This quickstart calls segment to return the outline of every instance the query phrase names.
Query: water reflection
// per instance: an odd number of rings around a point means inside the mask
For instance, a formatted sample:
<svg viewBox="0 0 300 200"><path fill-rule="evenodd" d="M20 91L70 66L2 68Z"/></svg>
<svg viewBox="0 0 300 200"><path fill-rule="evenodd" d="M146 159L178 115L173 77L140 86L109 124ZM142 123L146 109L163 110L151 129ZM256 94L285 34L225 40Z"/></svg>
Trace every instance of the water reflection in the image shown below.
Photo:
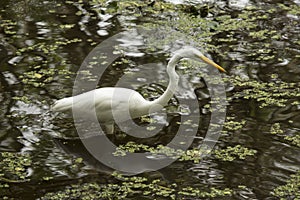
<svg viewBox="0 0 300 200"><path fill-rule="evenodd" d="M109 36L122 31L124 36L119 40L124 51L124 58L130 63L111 66L100 86L112 86L117 83L121 86L135 89L147 95L149 99L157 97L165 88L167 81L165 68L169 53L180 46L183 41L176 41L171 45L167 45L155 52L147 51L145 37L136 29L132 32L123 30L139 25L141 18L137 15L116 15L107 13L98 6L91 7L77 3L70 5L60 1L43 2L33 1L7 1L1 1L1 20L10 19L17 22L9 24L9 29L0 28L2 38L0 48L0 100L1 104L0 115L0 152L26 152L32 155L35 164L30 168L29 176L33 181L15 187L16 195L12 192L11 197L19 197L26 193L31 199L35 198L33 194L41 187L46 191L63 189L62 187L78 180L85 181L87 177L93 177L110 182L112 170L98 162L85 150L78 139L70 116L62 115L55 116L47 112L54 99L71 96L74 74L61 74L64 69L75 73L82 61L94 46ZM299 170L299 148L285 140L280 136L270 134L270 125L276 122L281 123L286 134L296 134L300 128L300 106L288 104L284 107L271 106L262 108L256 100L234 99L229 106L227 115L248 120L242 130L229 132L219 146L241 144L259 151L256 155L243 161L224 162L210 157L197 165L191 162L177 162L155 174L167 182L174 183L183 186L194 186L199 188L222 187L233 187L236 192L232 199L263 199L270 198L270 192L276 187L285 183L289 176ZM299 38L299 15L291 13L284 12L272 14L272 20L261 19L257 25L264 27L273 27L280 35L268 40L273 52L279 59L266 61L256 59L259 55L251 55L261 50L261 39L249 37L243 34L236 43L229 42L219 48L227 53L223 63L227 65L230 72L228 78L235 74L246 81L253 79L264 82L299 82L299 46L297 42ZM192 112L194 108L178 105L177 99L198 99L203 112L201 118L201 128L195 147L200 143L209 123L209 109L202 107L209 102L209 94L201 78L193 76L200 71L196 71L190 75L185 72L186 68L182 67L177 70L181 73L181 81L177 96L173 98L168 109L168 118L163 120L159 115L156 119L166 125L161 134L144 143L155 145L168 142L178 128L179 116ZM256 6L254 1L237 1L219 2L221 15L224 10L232 17L245 10L247 6ZM40 77L40 81L53 77L44 85L35 85L24 81L25 74L37 77L44 76L41 69L45 69L46 78ZM59 46L54 44L64 42L77 37L81 42ZM115 140L118 145L133 139L119 135ZM209 1L170 1L174 3L187 3L198 5ZM229 84L227 87L228 95L242 89ZM82 163L76 164L76 158L83 158ZM300 4L297 0L287 2L289 4ZM53 182L42 182L52 176ZM63 179L62 186L53 186ZM260 2L268 8L274 5ZM56 68L51 76L46 74ZM236 44L237 48L227 49ZM40 186L36 184L41 182L45 185ZM193 88L197 88L195 97ZM26 48L20 53L20 48ZM118 83L118 77L123 77Z"/></svg>

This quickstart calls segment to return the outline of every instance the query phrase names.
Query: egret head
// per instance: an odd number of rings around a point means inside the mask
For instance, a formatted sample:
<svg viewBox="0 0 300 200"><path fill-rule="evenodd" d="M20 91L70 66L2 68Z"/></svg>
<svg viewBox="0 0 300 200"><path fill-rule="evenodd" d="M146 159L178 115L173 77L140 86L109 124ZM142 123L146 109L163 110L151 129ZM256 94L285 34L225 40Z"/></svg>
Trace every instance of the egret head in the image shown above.
<svg viewBox="0 0 300 200"><path fill-rule="evenodd" d="M198 50L192 47L185 47L185 48L178 50L176 53L179 57L184 58L189 58L198 61L204 62L212 66L217 68L218 69L223 72L225 72L227 71L220 66L221 65L216 64L216 63L205 56Z"/></svg>

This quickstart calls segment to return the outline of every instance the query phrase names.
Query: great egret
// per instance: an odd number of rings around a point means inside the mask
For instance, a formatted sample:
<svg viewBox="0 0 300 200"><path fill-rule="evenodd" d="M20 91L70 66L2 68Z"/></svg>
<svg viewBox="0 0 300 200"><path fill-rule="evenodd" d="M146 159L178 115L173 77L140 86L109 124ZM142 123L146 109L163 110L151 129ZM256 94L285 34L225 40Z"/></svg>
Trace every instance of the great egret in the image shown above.
<svg viewBox="0 0 300 200"><path fill-rule="evenodd" d="M169 61L167 67L167 73L169 77L169 83L165 92L158 98L152 101L145 100L138 92L130 89L118 87L106 87L97 89L75 96L61 99L56 101L52 107L52 111L70 111L76 109L76 112L79 112L83 114L91 115L95 114L100 122L104 123L107 132L111 134L114 132L114 123L116 119L120 122L139 117L160 110L166 105L173 95L178 85L179 77L175 70L175 66L180 59L185 58L189 58L198 61L202 61L218 69L223 72L226 72L223 68L205 56L198 50L192 47L186 47L175 52Z"/></svg>

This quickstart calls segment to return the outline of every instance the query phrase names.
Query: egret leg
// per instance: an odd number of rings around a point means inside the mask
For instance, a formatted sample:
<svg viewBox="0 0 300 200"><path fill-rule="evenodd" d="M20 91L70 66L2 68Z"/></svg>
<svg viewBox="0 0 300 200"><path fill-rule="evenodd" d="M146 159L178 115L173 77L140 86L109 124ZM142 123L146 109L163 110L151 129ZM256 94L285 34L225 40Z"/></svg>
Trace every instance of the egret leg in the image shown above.
<svg viewBox="0 0 300 200"><path fill-rule="evenodd" d="M114 132L114 124L113 123L111 124L106 124L105 126L107 134L113 134Z"/></svg>

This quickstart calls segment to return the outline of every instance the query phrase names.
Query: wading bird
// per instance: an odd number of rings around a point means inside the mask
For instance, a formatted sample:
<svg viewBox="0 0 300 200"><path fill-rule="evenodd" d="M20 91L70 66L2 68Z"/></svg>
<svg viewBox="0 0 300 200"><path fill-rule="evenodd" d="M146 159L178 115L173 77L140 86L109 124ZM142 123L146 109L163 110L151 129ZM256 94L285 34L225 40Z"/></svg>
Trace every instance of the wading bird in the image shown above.
<svg viewBox="0 0 300 200"><path fill-rule="evenodd" d="M113 134L114 130L114 122L122 122L155 112L161 109L166 105L173 95L178 85L179 77L175 70L175 67L179 60L185 58L189 58L198 61L204 62L218 69L223 72L226 72L223 68L205 56L198 50L192 47L186 47L175 52L169 61L167 67L167 73L169 77L169 83L165 92L158 98L152 101L145 100L138 92L130 89L118 87L106 87L97 89L75 96L61 99L56 101L52 107L53 111L75 111L83 115L96 115L99 121L105 125L107 133Z"/></svg>

